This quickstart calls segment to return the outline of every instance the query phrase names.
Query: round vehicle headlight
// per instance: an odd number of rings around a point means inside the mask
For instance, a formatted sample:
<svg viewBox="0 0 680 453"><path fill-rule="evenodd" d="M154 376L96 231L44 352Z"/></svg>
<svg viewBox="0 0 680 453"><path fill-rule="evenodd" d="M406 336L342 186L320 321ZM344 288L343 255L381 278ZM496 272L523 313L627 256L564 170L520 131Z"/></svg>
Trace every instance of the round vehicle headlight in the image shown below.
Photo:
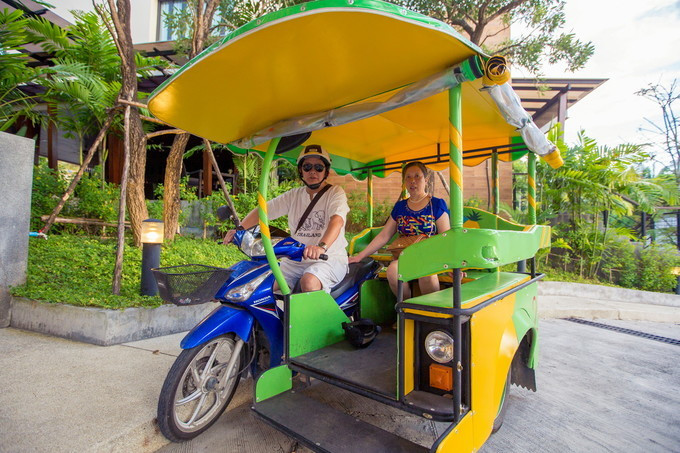
<svg viewBox="0 0 680 453"><path fill-rule="evenodd" d="M427 336L425 340L425 349L431 359L439 363L447 363L453 360L453 338L447 333L443 331L432 331Z"/></svg>

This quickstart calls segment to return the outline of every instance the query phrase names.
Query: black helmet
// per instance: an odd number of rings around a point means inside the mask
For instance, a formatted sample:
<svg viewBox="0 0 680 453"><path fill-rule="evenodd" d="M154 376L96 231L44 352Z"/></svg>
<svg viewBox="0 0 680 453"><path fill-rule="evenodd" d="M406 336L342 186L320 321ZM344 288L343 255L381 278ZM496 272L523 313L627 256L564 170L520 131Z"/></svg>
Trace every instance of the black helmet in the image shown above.
<svg viewBox="0 0 680 453"><path fill-rule="evenodd" d="M342 322L342 328L344 329L347 340L356 348L364 348L371 344L373 341L381 331L381 327L376 325L371 319L362 318L358 320L350 323Z"/></svg>

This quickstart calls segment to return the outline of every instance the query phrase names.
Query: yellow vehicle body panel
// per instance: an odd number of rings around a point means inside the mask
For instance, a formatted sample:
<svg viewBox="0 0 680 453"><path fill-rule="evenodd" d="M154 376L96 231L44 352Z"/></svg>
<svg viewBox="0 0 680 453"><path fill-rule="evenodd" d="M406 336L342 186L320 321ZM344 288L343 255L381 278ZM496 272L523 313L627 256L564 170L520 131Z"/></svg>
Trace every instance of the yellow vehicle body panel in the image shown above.
<svg viewBox="0 0 680 453"><path fill-rule="evenodd" d="M404 393L407 394L414 389L414 379L415 371L414 367L415 357L415 347L414 343L415 329L415 324L413 320L407 319L404 322L405 327L404 338L405 338L404 345Z"/></svg>
<svg viewBox="0 0 680 453"><path fill-rule="evenodd" d="M459 424L457 430L451 430L442 441L436 451L440 452L466 452L478 450L489 437L500 406L512 360L519 346L517 333L513 318L518 293L515 292L474 313L470 320L470 360L471 410ZM451 315L427 311L428 306L435 307L445 306L445 300L434 301L435 295L442 295L452 307L452 292L448 289L409 300L414 302L423 301L423 309L405 308L403 312L435 318L450 318ZM476 297L463 298L462 307L468 309L528 281L531 277L527 276L501 288ZM413 361L405 360L405 383L411 382L414 371ZM413 350L414 335L412 326L404 335L407 350ZM406 394L414 388L405 386ZM474 423L474 431L468 430ZM493 274L486 276L491 279Z"/></svg>
<svg viewBox="0 0 680 453"><path fill-rule="evenodd" d="M242 31L227 36L183 67L171 80L154 91L148 103L149 109L159 119L199 136L224 144L250 136L281 121L346 106L383 101L408 85L422 80L475 56L486 59L484 53L449 26L388 4L357 1L343 6L330 2L298 5L270 16L264 21L250 24ZM354 122L314 131L312 141L326 147L332 155L351 159L358 166L382 160L403 160L448 153L449 128L448 113L448 94L444 92L406 106ZM488 94L482 91L482 79L462 84L463 146L465 150L511 144L520 133L507 123ZM465 160L465 165L475 165L484 159ZM447 163L431 165L436 170L447 168ZM265 151L268 142L255 148Z"/></svg>
<svg viewBox="0 0 680 453"><path fill-rule="evenodd" d="M446 437L440 442L436 450L437 453L472 452L474 448L474 417L472 413L467 413L454 428L453 427Z"/></svg>
<svg viewBox="0 0 680 453"><path fill-rule="evenodd" d="M471 405L475 421L474 448L479 449L489 437L499 409L512 359L519 346L512 315L514 311L515 293L475 313L470 321L471 343L471 390L472 398Z"/></svg>

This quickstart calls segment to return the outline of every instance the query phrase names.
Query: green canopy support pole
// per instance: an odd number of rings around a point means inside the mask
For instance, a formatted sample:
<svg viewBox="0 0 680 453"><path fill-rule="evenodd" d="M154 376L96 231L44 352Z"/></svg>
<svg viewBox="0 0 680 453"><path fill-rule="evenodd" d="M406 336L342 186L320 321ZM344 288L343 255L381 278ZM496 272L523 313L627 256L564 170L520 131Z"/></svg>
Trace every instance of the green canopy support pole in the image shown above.
<svg viewBox="0 0 680 453"><path fill-rule="evenodd" d="M535 180L536 176L536 166L537 156L533 153L529 153L528 160L528 224L532 225L536 224L536 184Z"/></svg>
<svg viewBox="0 0 680 453"><path fill-rule="evenodd" d="M367 217L368 228L373 228L373 213L374 209L373 194L373 172L369 168L367 176L367 198L368 208L367 213L368 219Z"/></svg>
<svg viewBox="0 0 680 453"><path fill-rule="evenodd" d="M450 180L450 195L451 229L462 228L463 222L463 183L462 172L463 166L462 151L462 117L461 86L459 85L449 89L449 128Z"/></svg>
<svg viewBox="0 0 680 453"><path fill-rule="evenodd" d="M497 215L499 212L499 190L498 167L498 154L496 150L493 150L491 158L492 169L492 173L491 177L492 181L492 198L493 202L492 207L492 212Z"/></svg>
<svg viewBox="0 0 680 453"><path fill-rule="evenodd" d="M463 226L463 187L462 166L463 162L462 121L462 94L461 85L449 89L449 134L450 174L450 198L451 230L460 230ZM461 319L460 315L454 315L451 320L451 327L454 341L453 350L453 383L462 383L462 330ZM460 268L465 265L462 263L453 270L453 299L452 304L454 309L461 309L461 288L462 272ZM454 385L453 394L453 421L454 425L462 418L462 385Z"/></svg>
<svg viewBox="0 0 680 453"><path fill-rule="evenodd" d="M286 282L281 271L275 255L271 241L271 234L269 228L267 209L267 195L270 171L262 171L261 174L258 195L258 211L262 242L264 247L268 263L283 295L288 295L291 291ZM262 169L271 168L275 151L281 138L276 138L271 141L263 160Z"/></svg>
<svg viewBox="0 0 680 453"><path fill-rule="evenodd" d="M527 224L533 225L536 224L536 185L535 181L536 175L536 170L537 156L533 153L529 153L528 158L528 174L527 178L528 204L528 219ZM526 260L518 261L517 271L522 273L526 272ZM535 260L533 257L530 262L531 266L531 271L532 275L535 275Z"/></svg>
<svg viewBox="0 0 680 453"><path fill-rule="evenodd" d="M402 183L401 192L399 200L403 200L408 198L408 192L406 188L405 181L404 169L406 165L406 163L402 163L401 168L402 179Z"/></svg>

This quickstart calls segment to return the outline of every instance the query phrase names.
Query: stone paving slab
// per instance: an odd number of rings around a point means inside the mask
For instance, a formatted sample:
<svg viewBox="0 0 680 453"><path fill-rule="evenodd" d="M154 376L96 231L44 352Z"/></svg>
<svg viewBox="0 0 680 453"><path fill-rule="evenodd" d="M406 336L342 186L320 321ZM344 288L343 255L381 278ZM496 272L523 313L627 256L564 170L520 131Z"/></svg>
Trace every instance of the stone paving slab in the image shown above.
<svg viewBox="0 0 680 453"><path fill-rule="evenodd" d="M68 453L75 452L152 452L167 443L154 424L158 396L166 374L179 352L179 342L184 334L171 335L141 342L104 347L58 338L12 328L0 329L0 343L4 350L0 357L0 380L4 388L0 395L0 453L30 452Z"/></svg>

